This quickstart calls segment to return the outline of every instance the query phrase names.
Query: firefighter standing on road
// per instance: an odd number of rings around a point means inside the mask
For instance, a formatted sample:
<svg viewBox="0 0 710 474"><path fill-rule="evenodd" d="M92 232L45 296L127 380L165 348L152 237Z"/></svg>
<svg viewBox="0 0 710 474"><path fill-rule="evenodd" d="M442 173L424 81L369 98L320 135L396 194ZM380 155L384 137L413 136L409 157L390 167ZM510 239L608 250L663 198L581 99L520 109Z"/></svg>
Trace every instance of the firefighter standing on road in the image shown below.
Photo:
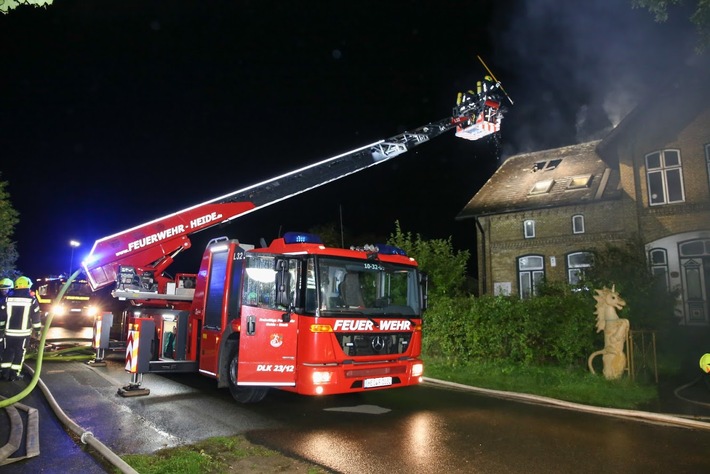
<svg viewBox="0 0 710 474"><path fill-rule="evenodd" d="M7 297L14 285L14 282L9 278L3 278L0 282L0 306L4 306ZM4 344L5 328L7 316L5 311L0 311L0 361L1 363L5 345Z"/></svg>
<svg viewBox="0 0 710 474"><path fill-rule="evenodd" d="M14 290L2 303L0 311L6 322L5 327L5 346L0 367L2 371L0 379L5 379L10 381L17 380L22 378L21 372L27 345L33 330L39 332L41 328L41 314L38 301L30 292L32 282L28 277L22 276L15 280Z"/></svg>

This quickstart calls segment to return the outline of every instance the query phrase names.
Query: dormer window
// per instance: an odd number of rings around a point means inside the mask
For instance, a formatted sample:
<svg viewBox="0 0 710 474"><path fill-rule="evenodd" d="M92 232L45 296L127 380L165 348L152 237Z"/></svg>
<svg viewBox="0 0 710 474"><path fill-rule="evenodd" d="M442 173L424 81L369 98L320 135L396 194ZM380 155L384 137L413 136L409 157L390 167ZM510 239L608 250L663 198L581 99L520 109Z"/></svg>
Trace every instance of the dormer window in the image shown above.
<svg viewBox="0 0 710 474"><path fill-rule="evenodd" d="M562 159L551 159L553 160L540 161L535 163L532 168L532 172L543 171L547 171L555 169L561 163Z"/></svg>
<svg viewBox="0 0 710 474"><path fill-rule="evenodd" d="M590 184L592 177L590 173L586 175L580 175L571 177L566 189L579 189L588 188Z"/></svg>
<svg viewBox="0 0 710 474"><path fill-rule="evenodd" d="M529 192L530 196L531 195L545 194L549 192L554 182L554 179L547 179L549 180L539 181L535 183Z"/></svg>

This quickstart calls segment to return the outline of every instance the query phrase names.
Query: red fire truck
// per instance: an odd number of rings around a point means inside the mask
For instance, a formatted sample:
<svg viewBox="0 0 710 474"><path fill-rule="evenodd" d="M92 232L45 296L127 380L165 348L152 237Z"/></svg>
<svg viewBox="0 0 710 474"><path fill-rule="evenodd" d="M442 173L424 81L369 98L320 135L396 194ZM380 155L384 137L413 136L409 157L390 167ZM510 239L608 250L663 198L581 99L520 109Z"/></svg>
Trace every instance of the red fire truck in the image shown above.
<svg viewBox="0 0 710 474"><path fill-rule="evenodd" d="M192 246L188 236L391 159L456 127L475 125L490 106L491 97L481 97L455 109L455 115L296 170L96 241L88 258L81 265L93 290L114 286L113 296L130 304L119 322L125 329L126 370L132 375L131 382L118 391L123 396L145 395L150 391L141 386L143 373L197 372L217 380L218 387L228 387L236 401L248 403L261 401L271 387L307 395L340 394L415 385L422 381L422 316L427 304L427 278L401 249L381 244L346 249L325 247L316 235L290 232L258 248L228 237L213 238L206 247L198 273L171 276L165 271L178 254ZM105 335L113 324L113 315L106 313L96 320L97 352L108 347ZM495 123L499 124L502 112L496 107Z"/></svg>
<svg viewBox="0 0 710 474"><path fill-rule="evenodd" d="M67 281L67 277L62 275L37 278L35 282L35 294L40 306L43 323L51 313L53 317L53 325L65 325L88 326L92 325L101 308L98 298L92 291L87 281L83 279L76 279L69 285L60 301L56 301L58 294Z"/></svg>

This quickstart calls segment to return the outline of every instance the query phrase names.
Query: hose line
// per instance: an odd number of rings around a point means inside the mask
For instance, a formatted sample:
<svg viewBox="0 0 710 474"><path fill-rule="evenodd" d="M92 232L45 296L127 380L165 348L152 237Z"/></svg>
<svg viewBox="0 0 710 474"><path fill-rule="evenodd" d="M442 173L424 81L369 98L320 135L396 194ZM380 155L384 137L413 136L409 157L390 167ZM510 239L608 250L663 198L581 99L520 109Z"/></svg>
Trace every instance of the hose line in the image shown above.
<svg viewBox="0 0 710 474"><path fill-rule="evenodd" d="M139 474L133 468L100 441L96 439L90 431L85 430L68 417L58 404L45 384L39 377L45 353L44 349L48 330L51 325L53 316L51 312L42 331L36 356L36 368L34 369L25 363L24 367L33 377L24 390L12 397L0 401L0 408L7 407L23 399L31 393L35 386L39 386L50 406L61 423L80 438L83 443L90 446L108 462L117 468L123 473L130 474ZM82 270L77 270L67 281L58 294L57 300L60 301L67 289ZM59 356L78 349L74 347L61 351L57 351ZM62 357L61 360L70 360Z"/></svg>

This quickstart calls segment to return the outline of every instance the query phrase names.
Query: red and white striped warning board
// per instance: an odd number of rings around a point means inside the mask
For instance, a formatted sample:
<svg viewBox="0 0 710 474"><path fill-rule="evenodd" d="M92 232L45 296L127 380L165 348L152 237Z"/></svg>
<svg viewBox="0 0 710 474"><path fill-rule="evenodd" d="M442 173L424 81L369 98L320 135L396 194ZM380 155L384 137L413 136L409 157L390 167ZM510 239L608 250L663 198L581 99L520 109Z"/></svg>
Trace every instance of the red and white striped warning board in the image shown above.
<svg viewBox="0 0 710 474"><path fill-rule="evenodd" d="M132 330L128 332L127 340L126 353L126 361L125 370L133 374L137 373L138 365L138 347L139 335L140 335L138 330Z"/></svg>

